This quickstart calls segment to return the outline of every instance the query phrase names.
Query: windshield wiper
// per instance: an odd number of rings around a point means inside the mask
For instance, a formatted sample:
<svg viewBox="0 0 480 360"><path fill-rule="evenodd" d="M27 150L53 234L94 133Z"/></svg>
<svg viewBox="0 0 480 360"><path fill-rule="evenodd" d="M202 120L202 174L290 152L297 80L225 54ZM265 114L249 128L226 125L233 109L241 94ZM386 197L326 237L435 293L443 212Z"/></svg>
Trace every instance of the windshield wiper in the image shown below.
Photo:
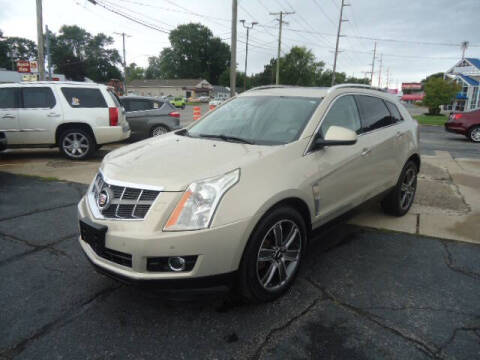
<svg viewBox="0 0 480 360"><path fill-rule="evenodd" d="M247 144L255 144L253 141L247 140L239 137L231 136L220 134L199 134L200 137L209 138L217 138L225 141L232 142L237 142Z"/></svg>

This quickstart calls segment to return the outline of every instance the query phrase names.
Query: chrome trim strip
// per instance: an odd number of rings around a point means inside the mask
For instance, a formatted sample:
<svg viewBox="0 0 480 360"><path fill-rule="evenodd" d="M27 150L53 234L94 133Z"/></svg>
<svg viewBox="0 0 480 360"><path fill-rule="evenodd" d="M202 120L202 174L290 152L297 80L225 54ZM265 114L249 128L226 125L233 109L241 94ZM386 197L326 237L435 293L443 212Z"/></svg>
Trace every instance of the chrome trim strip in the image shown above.
<svg viewBox="0 0 480 360"><path fill-rule="evenodd" d="M0 129L1 132L43 132L47 131L46 129L42 129L38 128L40 129Z"/></svg>
<svg viewBox="0 0 480 360"><path fill-rule="evenodd" d="M163 192L165 187L161 186L149 185L137 183L126 182L122 181L114 180L106 176L103 171L99 169L104 181L111 185L113 185L123 187L128 187L146 190L151 190Z"/></svg>

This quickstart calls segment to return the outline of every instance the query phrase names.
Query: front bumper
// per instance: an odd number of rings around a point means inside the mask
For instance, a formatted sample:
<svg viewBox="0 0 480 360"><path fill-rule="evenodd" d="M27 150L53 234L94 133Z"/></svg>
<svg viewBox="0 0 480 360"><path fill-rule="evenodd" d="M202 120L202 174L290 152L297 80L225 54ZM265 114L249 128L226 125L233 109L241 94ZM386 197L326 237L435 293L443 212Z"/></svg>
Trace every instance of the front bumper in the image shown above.
<svg viewBox="0 0 480 360"><path fill-rule="evenodd" d="M462 126L458 124L452 123L447 123L449 122L445 123L445 129L447 132L459 134L466 135L466 129Z"/></svg>
<svg viewBox="0 0 480 360"><path fill-rule="evenodd" d="M105 248L123 256L131 256L131 265L125 265L113 258L108 259L96 253L89 244L79 237L79 242L85 254L91 263L101 271L112 277L125 282L157 282L161 285L171 287L177 282L179 287L205 282L220 280L224 283L226 277L237 270L243 253L243 249L248 238L247 230L249 223L248 219L210 229L194 231L166 232L159 230L157 226L152 226L153 218L158 219L154 210L144 221L106 220L95 219L90 210L84 197L78 205L78 214L80 219L85 218L94 223L107 226L108 230L105 236ZM147 265L150 258L178 256L193 256L197 256L195 264L191 270L178 272L168 271L149 271ZM207 280L213 276L217 279Z"/></svg>

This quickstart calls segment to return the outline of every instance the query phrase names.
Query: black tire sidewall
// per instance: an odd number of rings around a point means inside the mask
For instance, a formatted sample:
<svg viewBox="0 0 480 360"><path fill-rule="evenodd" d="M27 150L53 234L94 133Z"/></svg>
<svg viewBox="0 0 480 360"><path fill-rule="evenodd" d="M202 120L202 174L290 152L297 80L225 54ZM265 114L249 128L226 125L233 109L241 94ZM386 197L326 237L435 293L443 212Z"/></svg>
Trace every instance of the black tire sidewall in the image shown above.
<svg viewBox="0 0 480 360"><path fill-rule="evenodd" d="M239 278L240 292L248 301L257 303L271 301L279 297L289 289L295 279L301 265L307 243L307 231L304 219L299 212L291 207L282 207L284 206L271 209L259 222L252 233L245 249L239 271ZM302 241L299 262L294 274L282 288L275 291L266 291L259 282L256 271L257 254L263 238L268 230L277 222L284 219L294 221L301 231Z"/></svg>
<svg viewBox="0 0 480 360"><path fill-rule="evenodd" d="M96 144L94 140L91 135L87 132L81 129L77 129L73 128L65 131L60 135L59 140L59 148L62 154L67 158L71 160L84 160L88 158L94 153L96 146ZM63 145L63 140L68 134L76 132L74 133L80 133L88 139L89 145L88 151L81 157L73 157L71 156L64 150Z"/></svg>

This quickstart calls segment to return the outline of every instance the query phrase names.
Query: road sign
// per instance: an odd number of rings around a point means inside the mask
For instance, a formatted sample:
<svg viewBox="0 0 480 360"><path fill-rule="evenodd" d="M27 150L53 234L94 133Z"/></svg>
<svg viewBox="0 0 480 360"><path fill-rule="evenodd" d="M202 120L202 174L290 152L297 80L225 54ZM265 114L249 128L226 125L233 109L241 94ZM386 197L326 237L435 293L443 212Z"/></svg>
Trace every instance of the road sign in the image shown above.
<svg viewBox="0 0 480 360"><path fill-rule="evenodd" d="M29 73L30 71L30 62L27 60L18 60L17 63L17 71L21 73ZM38 67L37 68L38 70Z"/></svg>
<svg viewBox="0 0 480 360"><path fill-rule="evenodd" d="M30 72L33 73L38 73L38 62L36 61L30 61Z"/></svg>

